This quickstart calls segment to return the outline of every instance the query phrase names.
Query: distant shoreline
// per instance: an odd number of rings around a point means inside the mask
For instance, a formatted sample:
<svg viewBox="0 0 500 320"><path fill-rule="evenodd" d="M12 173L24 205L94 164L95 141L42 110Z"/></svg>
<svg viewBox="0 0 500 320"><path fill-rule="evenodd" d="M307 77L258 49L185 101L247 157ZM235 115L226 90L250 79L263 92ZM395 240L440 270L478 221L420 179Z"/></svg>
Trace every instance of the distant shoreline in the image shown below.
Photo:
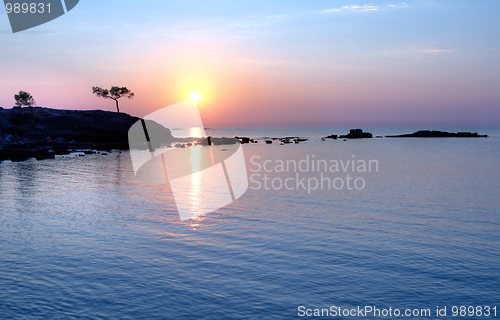
<svg viewBox="0 0 500 320"><path fill-rule="evenodd" d="M127 114L98 110L68 110L33 107L33 114L26 108L15 107L11 109L0 108L0 160L23 161L33 158L39 160L54 159L56 155L66 155L73 152L94 150L104 152L129 149L129 129L141 119ZM266 138L256 139L240 136L227 138L223 137L211 137L211 144L218 145L232 143L237 139L243 144L249 143L282 144L296 144L305 142L309 139L295 135L296 136ZM375 136L375 138L447 138L451 137L462 138L484 138L489 136L471 132L460 132L454 133L432 130L421 130L410 134ZM153 122L150 124L156 127L165 139L165 145L169 144L173 147L185 147L199 144L208 145L207 138L201 138L195 144L195 138L172 138L171 130ZM374 138L372 134L361 129L351 129L348 135L331 135L321 139L359 139ZM206 129L208 134L213 129Z"/></svg>

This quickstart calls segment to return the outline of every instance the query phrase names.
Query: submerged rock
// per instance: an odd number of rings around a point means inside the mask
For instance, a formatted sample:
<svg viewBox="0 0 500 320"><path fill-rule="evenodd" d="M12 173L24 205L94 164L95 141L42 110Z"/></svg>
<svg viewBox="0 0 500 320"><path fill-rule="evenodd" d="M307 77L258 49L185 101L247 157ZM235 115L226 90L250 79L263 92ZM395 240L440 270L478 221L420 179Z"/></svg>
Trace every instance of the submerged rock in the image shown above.
<svg viewBox="0 0 500 320"><path fill-rule="evenodd" d="M246 144L254 141L254 140L247 137L240 137L236 136L235 138L240 140L241 144Z"/></svg>

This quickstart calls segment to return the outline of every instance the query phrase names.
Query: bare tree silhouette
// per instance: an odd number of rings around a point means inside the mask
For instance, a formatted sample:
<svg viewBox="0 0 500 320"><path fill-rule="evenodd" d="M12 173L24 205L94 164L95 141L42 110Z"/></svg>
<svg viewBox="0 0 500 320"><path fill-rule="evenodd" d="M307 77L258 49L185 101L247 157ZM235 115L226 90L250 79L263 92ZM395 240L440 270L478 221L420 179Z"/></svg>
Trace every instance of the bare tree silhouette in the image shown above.
<svg viewBox="0 0 500 320"><path fill-rule="evenodd" d="M120 113L119 105L118 103L118 99L125 97L132 99L134 96L134 92L133 94L130 90L125 87L121 87L113 86L110 90L101 88L102 87L93 87L93 93L100 97L107 99L111 99L115 101L118 114L119 113Z"/></svg>

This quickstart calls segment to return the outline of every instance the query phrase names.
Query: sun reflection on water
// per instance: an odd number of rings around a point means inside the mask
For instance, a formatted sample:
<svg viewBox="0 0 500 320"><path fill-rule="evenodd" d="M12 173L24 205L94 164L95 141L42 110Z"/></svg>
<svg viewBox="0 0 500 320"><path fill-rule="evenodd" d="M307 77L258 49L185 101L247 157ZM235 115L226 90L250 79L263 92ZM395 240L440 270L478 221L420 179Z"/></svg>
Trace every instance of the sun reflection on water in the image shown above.
<svg viewBox="0 0 500 320"><path fill-rule="evenodd" d="M189 129L189 137L192 137L201 138L205 136L204 129L199 127L193 127Z"/></svg>
<svg viewBox="0 0 500 320"><path fill-rule="evenodd" d="M191 182L189 196L191 208L190 210L193 217L192 219L199 217L203 212L203 207L201 203L201 174L202 176L201 167L201 146L195 146L191 148L191 169L192 167Z"/></svg>

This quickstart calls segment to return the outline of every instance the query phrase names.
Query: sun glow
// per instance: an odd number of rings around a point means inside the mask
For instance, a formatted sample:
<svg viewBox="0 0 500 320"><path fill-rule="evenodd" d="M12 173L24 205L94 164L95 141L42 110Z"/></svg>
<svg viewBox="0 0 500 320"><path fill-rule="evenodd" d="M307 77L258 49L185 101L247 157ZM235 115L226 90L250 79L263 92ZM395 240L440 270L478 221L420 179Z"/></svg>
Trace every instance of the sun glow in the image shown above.
<svg viewBox="0 0 500 320"><path fill-rule="evenodd" d="M198 92L191 92L190 95L190 99L196 102L200 101L201 99L202 98L200 93Z"/></svg>

